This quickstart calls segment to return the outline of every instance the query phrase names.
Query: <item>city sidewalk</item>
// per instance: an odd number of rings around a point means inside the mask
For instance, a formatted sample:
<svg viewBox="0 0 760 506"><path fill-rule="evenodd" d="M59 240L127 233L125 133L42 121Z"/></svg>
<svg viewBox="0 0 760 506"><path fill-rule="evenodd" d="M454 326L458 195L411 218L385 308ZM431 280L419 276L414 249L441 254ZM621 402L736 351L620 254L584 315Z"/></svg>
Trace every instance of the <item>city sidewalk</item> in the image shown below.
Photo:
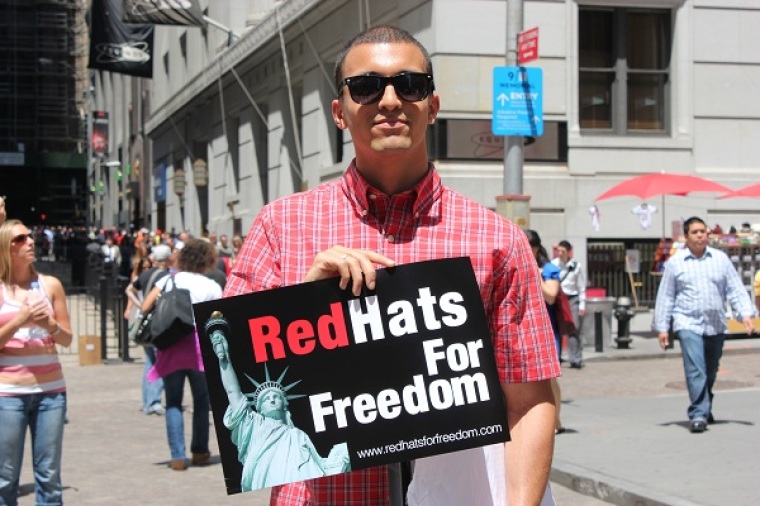
<svg viewBox="0 0 760 506"><path fill-rule="evenodd" d="M760 390L754 381L734 381L736 375L724 364L739 361L752 372L741 377L757 380L757 364L760 357L760 339L733 339L726 342L723 363L716 386L716 422L703 434L690 434L686 414L688 403L678 345L673 350L661 351L655 338L634 336L635 347L630 350L608 350L601 354L587 353L588 367L583 371L568 370L560 383L567 385L580 375L594 374L599 380L609 382L608 390L633 391L634 395L578 398L563 395L562 418L569 430L556 440L551 481L583 493L625 506L697 505L706 506L748 506L757 504L758 492L754 485L760 470L760 412ZM678 385L668 385L673 393L653 395L645 392L635 395L636 384L645 381L644 375L664 374L661 370L669 370L670 378L679 378ZM608 373L600 375L591 371L602 361L609 361ZM623 368L624 359L629 359L630 367Z"/></svg>
<svg viewBox="0 0 760 506"><path fill-rule="evenodd" d="M81 506L108 505L128 506L157 505L165 506L218 505L268 506L269 490L227 496L213 424L210 436L211 464L203 467L191 467L179 473L168 468L170 457L167 441L164 416L144 415L141 400L141 381L143 369L142 347L131 349L131 356L140 359L133 362L111 360L99 365L80 365L77 354L61 355L68 388L68 423L65 427L62 474L65 504ZM20 506L34 506L34 485L28 436L22 472ZM189 452L192 400L188 386L184 397L186 440Z"/></svg>
<svg viewBox="0 0 760 506"><path fill-rule="evenodd" d="M613 385L605 387L607 392L625 391L631 395L566 400L563 393L562 419L570 422L568 432L557 438L551 478L553 482L612 503L627 506L745 506L756 505L760 496L754 483L760 473L760 411L760 390L753 381L735 381L731 370L726 371L725 363L740 361L748 371L739 377L756 380L759 376L756 365L760 358L760 340L756 333L753 337L733 335L725 341L723 363L716 385L716 422L703 434L690 434L686 417L688 398L683 380L680 346L662 352L655 334L649 330L652 312L636 315L632 323L632 341L628 349L618 349L605 343L602 353L590 348L584 348L586 371L566 370L560 383L573 384L573 374L586 375L600 362L611 362L608 373L597 378ZM637 384L645 383L643 375L661 375L663 369L669 370L670 377L680 377L678 390L665 394L636 393ZM637 361L623 371L623 360ZM631 376L631 371L639 372L640 377Z"/></svg>
<svg viewBox="0 0 760 506"><path fill-rule="evenodd" d="M552 476L559 506L599 505L592 496L614 504L645 506L675 505L734 506L756 505L758 495L753 482L760 473L760 429L757 424L760 388L745 384L734 390L721 390L719 420L703 435L690 434L685 421L686 393L635 396L636 378L616 376L614 372L599 377L599 381L616 382L632 396L583 399L562 404L563 419L571 421L568 432L557 438ZM213 426L211 433L212 464L178 473L167 468L169 457L163 416L146 416L141 409L142 348L132 348L133 363L113 359L98 365L80 365L78 354L61 355L69 389L69 423L65 428L63 477L65 503L77 505L203 505L220 504L256 506L268 505L268 490L227 496ZM573 374L588 381L601 362L623 366L637 360L635 369L643 374L662 366L662 357L673 370L680 368L679 347L662 353L656 339L637 321L630 349L605 348L601 353L585 348L587 367L584 371L565 370L567 385ZM760 352L760 338L727 340L725 355L743 354L756 362L755 353ZM28 440L21 481L21 506L34 505L33 481ZM191 396L187 388L184 405L191 406ZM185 417L189 441L190 417L187 411Z"/></svg>

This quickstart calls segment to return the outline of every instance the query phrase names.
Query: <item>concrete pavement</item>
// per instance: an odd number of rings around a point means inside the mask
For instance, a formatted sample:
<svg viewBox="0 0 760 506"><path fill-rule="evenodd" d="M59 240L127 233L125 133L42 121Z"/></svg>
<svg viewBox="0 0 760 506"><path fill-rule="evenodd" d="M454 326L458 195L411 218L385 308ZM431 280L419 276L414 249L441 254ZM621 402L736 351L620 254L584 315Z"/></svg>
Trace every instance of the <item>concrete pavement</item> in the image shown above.
<svg viewBox="0 0 760 506"><path fill-rule="evenodd" d="M141 405L141 378L143 367L141 348L132 349L131 356L140 358L132 363L112 359L101 365L80 365L77 354L65 354L61 356L68 384L68 423L65 428L63 464L64 502L70 505L87 506L102 505L137 506L150 505L173 506L204 505L228 505L265 506L269 504L269 491L265 490L230 496L226 494L212 418L210 442L212 457L210 465L190 468L182 473L168 469L169 455L163 417L142 414ZM34 506L34 489L29 438L27 436L26 449L21 477L20 506ZM555 495L561 504L576 506L602 506L604 502L562 486L555 486ZM188 409L185 414L186 442L190 439L191 415ZM184 405L191 405L191 394L186 387Z"/></svg>
<svg viewBox="0 0 760 506"><path fill-rule="evenodd" d="M568 431L556 439L551 481L619 505L654 506L666 505L691 506L756 505L760 496L754 485L760 470L760 390L757 386L760 339L734 336L726 341L723 359L714 390L715 396L713 407L716 420L703 435L689 433L686 411L688 400L679 345L663 353L654 334L648 331L651 313L636 316L630 349L607 348L600 354L589 348L584 349L587 366L583 370L565 369L560 382L563 391L562 420Z"/></svg>
<svg viewBox="0 0 760 506"><path fill-rule="evenodd" d="M760 339L728 340L716 391L716 422L703 434L689 434L685 413L688 402L678 348L664 353L648 331L642 318L632 327L634 335L630 350L607 348L599 354L586 347L586 366L583 370L565 369L561 383L563 391L562 419L568 431L557 438L552 476L557 503L572 506L598 506L606 502L624 505L755 505L759 496L753 482L760 473L760 411L760 390L757 386ZM259 506L268 505L268 491L226 496L213 426L211 435L212 465L176 472L166 468L169 457L163 417L144 415L140 409L142 364L141 348L133 348L131 356L139 359L134 362L110 361L105 364L81 366L76 353L62 356L69 389L69 422L65 431L63 476L65 503L79 505L197 505L220 504ZM23 470L21 506L34 505L33 483L28 446ZM185 405L190 405L190 390L186 391ZM190 429L190 416L186 411L186 430Z"/></svg>

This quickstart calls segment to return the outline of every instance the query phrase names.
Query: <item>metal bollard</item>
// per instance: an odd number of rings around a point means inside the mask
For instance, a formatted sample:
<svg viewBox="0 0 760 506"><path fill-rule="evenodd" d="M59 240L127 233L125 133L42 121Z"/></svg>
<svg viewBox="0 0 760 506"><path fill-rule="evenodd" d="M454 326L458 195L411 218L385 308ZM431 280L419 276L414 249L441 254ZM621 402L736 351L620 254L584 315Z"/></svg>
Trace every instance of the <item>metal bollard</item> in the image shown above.
<svg viewBox="0 0 760 506"><path fill-rule="evenodd" d="M107 360L107 312L108 290L108 278L104 275L99 276L100 302L100 320L101 342L101 360Z"/></svg>
<svg viewBox="0 0 760 506"><path fill-rule="evenodd" d="M602 318L603 316L602 311L597 310L594 313L595 344L595 352L603 352L603 322Z"/></svg>

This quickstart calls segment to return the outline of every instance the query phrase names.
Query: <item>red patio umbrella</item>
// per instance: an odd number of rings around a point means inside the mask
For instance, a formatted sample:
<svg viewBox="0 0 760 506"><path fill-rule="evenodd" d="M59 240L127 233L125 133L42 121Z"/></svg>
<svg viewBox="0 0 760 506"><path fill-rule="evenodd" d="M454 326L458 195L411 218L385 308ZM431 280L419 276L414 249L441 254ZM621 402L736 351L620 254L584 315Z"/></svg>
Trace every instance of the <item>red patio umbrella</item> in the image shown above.
<svg viewBox="0 0 760 506"><path fill-rule="evenodd" d="M614 186L596 198L595 201L599 201L614 197L629 196L639 197L641 199L646 199L657 196L662 198L661 214L662 218L662 236L665 236L665 195L677 195L682 196L698 192L707 192L726 193L732 191L728 187L708 179L691 175L660 172L636 176L626 180Z"/></svg>
<svg viewBox="0 0 760 506"><path fill-rule="evenodd" d="M711 180L696 176L661 172L661 173L646 174L628 179L614 186L595 199L597 201L620 196L636 196L642 199L647 199L655 196L674 195L684 196L690 193L699 192L712 192L723 193L732 191L725 186Z"/></svg>
<svg viewBox="0 0 760 506"><path fill-rule="evenodd" d="M720 197L720 199L742 197L756 198L760 198L760 183L757 183L735 190L729 192Z"/></svg>

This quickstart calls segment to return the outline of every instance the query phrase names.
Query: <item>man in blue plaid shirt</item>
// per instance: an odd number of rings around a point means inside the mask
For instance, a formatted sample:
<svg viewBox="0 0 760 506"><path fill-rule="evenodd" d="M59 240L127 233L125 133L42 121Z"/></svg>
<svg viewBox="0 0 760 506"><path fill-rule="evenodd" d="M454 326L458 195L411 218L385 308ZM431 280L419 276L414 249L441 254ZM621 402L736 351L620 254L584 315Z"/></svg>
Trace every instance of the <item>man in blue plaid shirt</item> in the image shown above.
<svg viewBox="0 0 760 506"><path fill-rule="evenodd" d="M724 344L726 325L725 300L729 301L738 318L742 319L748 335L754 331L752 317L754 312L749 295L732 263L725 253L707 245L709 232L704 221L697 217L691 217L684 223L685 247L672 256L667 262L657 296L653 326L658 335L661 347L665 350L668 344L668 333L671 322L681 347L687 386L690 399L688 412L691 433L705 432L708 423L714 422L712 413L713 385L715 381Z"/></svg>

